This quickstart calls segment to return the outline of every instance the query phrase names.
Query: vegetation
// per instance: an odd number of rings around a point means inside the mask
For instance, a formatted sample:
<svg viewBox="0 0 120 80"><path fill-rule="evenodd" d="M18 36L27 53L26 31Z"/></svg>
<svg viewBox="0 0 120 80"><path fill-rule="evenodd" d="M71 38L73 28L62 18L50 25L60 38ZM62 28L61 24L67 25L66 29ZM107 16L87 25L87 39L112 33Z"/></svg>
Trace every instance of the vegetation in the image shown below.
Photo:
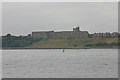
<svg viewBox="0 0 120 80"><path fill-rule="evenodd" d="M30 35L26 36L22 36L16 37L18 36L13 36L10 34L8 34L2 37L2 45L3 49L5 47L24 47L30 45L34 42L40 41L40 39L33 39Z"/></svg>
<svg viewBox="0 0 120 80"><path fill-rule="evenodd" d="M21 47L28 48L76 48L91 47L104 47L102 46L106 47L104 46L109 47L115 46L117 47L120 43L118 43L118 38L54 38L50 39L46 38L42 38L36 39L37 38L32 38L31 35L25 36L13 36L10 34L8 34L2 37L2 47L5 48Z"/></svg>
<svg viewBox="0 0 120 80"><path fill-rule="evenodd" d="M118 43L113 42L111 43L101 43L91 44L87 44L84 46L89 46L87 47L94 46L118 46Z"/></svg>
<svg viewBox="0 0 120 80"><path fill-rule="evenodd" d="M2 48L2 37L0 37L0 48Z"/></svg>
<svg viewBox="0 0 120 80"><path fill-rule="evenodd" d="M104 46L108 47L111 47L116 46L117 48L118 44L118 38L81 38L83 39L77 38L54 38L54 39L40 40L42 41L35 42L31 45L27 46L27 48L77 48L92 47L104 47L102 46L106 47Z"/></svg>

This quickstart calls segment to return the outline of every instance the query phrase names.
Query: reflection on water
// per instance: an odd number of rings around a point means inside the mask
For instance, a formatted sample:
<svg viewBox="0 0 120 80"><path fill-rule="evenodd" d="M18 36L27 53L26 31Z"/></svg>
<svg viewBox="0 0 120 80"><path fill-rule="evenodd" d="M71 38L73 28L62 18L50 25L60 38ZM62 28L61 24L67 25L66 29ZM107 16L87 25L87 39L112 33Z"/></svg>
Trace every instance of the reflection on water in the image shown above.
<svg viewBox="0 0 120 80"><path fill-rule="evenodd" d="M41 49L39 50L3 50L3 77L9 78L13 77L18 78L117 78L118 76L118 50L116 49L65 49L64 53L62 49Z"/></svg>

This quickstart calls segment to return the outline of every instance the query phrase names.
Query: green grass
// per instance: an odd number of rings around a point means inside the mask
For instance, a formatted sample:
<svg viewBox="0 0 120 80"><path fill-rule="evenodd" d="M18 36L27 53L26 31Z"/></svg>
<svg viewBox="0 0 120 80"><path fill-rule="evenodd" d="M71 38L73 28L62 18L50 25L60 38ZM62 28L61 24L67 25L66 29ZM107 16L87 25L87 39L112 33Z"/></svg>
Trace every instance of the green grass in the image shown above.
<svg viewBox="0 0 120 80"><path fill-rule="evenodd" d="M43 39L37 42L35 42L31 45L27 46L27 48L71 48L78 47L76 48L86 47L84 46L90 44L94 45L98 43L108 43L106 44L114 43L118 43L118 38L81 38L83 39L77 38L55 38L53 39Z"/></svg>

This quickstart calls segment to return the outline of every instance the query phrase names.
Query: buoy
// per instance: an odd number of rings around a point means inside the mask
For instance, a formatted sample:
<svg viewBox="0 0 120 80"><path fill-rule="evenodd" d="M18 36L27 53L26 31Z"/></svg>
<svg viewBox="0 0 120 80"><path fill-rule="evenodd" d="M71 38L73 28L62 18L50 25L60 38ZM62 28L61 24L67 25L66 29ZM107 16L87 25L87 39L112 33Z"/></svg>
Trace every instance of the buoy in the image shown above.
<svg viewBox="0 0 120 80"><path fill-rule="evenodd" d="M64 48L63 51L64 52L65 52Z"/></svg>

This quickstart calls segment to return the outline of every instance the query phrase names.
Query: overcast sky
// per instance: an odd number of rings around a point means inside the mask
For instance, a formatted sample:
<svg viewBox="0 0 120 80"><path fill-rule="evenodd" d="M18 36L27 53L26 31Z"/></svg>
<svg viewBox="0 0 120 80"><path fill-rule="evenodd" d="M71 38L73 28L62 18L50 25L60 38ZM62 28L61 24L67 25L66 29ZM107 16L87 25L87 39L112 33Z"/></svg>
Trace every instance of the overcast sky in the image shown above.
<svg viewBox="0 0 120 80"><path fill-rule="evenodd" d="M59 31L68 31L72 30L73 27L77 27L79 25L81 30L86 31L90 32L88 33L101 32L114 32L118 31L118 9L117 2L106 2L102 3L98 2L99 3L91 2L84 2L86 3L80 2L40 2L12 2L8 3L4 2L2 8L3 34L4 35L8 33L10 33L13 35L26 35L32 32L33 31L52 31L50 30Z"/></svg>

